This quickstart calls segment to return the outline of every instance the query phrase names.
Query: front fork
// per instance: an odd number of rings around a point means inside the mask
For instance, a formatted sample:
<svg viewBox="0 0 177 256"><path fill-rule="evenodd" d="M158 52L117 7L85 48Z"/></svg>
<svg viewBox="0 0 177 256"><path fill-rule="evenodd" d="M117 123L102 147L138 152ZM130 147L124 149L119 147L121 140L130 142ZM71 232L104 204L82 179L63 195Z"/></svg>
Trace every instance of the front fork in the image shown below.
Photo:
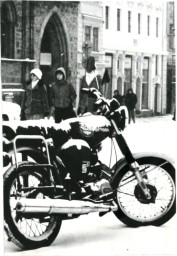
<svg viewBox="0 0 177 256"><path fill-rule="evenodd" d="M131 170L134 174L137 180L139 185L143 192L146 198L149 199L151 198L150 192L144 180L140 171L140 167L139 165L134 158L124 138L121 133L118 129L115 122L112 119L112 123L116 131L116 137L115 137L119 147L122 153L125 157L127 162L129 165Z"/></svg>

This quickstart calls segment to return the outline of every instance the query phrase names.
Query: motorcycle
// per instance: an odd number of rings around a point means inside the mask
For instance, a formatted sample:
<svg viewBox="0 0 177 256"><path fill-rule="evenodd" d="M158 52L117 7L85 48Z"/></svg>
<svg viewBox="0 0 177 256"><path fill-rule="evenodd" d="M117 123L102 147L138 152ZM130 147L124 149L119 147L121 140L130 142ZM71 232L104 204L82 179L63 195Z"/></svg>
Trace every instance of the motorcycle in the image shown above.
<svg viewBox="0 0 177 256"><path fill-rule="evenodd" d="M153 225L158 226L162 225L171 219L176 211L175 178L175 169L171 160L159 154L149 153L132 154L122 134L127 124L128 113L126 107L120 106L116 99L106 100L97 89L82 89L88 96L96 98L95 107L98 115L84 115L80 117L68 119L59 124L55 124L39 121L22 121L11 127L8 122L3 122L3 154L4 166L9 166L4 175L4 225L8 238L18 246L24 249L32 249L50 245L59 233L62 221L79 217L80 215L98 212L100 217L110 212L114 213L117 218L127 226L134 227ZM109 137L112 141L112 146L118 145L123 155L111 169L99 160L98 155L102 141ZM18 161L18 152L28 157L27 161Z"/></svg>

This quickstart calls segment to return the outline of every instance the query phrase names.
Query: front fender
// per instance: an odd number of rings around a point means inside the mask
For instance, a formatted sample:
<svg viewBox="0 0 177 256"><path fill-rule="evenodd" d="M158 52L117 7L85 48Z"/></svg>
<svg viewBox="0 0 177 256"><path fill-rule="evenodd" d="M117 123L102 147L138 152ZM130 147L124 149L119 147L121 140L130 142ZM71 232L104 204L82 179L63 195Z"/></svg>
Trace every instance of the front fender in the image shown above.
<svg viewBox="0 0 177 256"><path fill-rule="evenodd" d="M161 159L167 161L175 168L175 160L172 158L171 158L165 154L162 154L154 152L144 152L140 153L137 153L133 154L134 159L136 160L144 158L152 158ZM120 171L127 165L128 165L127 161L126 161L125 157L123 157L113 166L111 170L112 170L113 175L111 180L111 184L113 185L115 178Z"/></svg>

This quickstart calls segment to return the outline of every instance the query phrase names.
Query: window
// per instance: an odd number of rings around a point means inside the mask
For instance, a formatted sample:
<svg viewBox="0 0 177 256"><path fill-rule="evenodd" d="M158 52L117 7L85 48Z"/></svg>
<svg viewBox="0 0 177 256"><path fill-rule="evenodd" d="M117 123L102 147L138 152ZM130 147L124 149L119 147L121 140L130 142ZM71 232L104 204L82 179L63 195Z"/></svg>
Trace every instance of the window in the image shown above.
<svg viewBox="0 0 177 256"><path fill-rule="evenodd" d="M91 26L85 26L85 40L86 42L90 42L91 40Z"/></svg>
<svg viewBox="0 0 177 256"><path fill-rule="evenodd" d="M138 34L141 34L141 15L142 14L138 13Z"/></svg>
<svg viewBox="0 0 177 256"><path fill-rule="evenodd" d="M142 89L142 109L148 109L148 102L149 94L148 96L149 92L148 90L149 78L149 58L147 58L145 57L143 61L143 74Z"/></svg>
<svg viewBox="0 0 177 256"><path fill-rule="evenodd" d="M117 9L117 31L120 31L120 9Z"/></svg>
<svg viewBox="0 0 177 256"><path fill-rule="evenodd" d="M128 11L128 31L130 34L131 30L131 11Z"/></svg>
<svg viewBox="0 0 177 256"><path fill-rule="evenodd" d="M132 76L132 56L127 55L125 58L124 65L125 65L124 68L124 74L125 78L124 83L124 94L126 94L128 89L131 88Z"/></svg>
<svg viewBox="0 0 177 256"><path fill-rule="evenodd" d="M108 29L109 27L109 8L110 7L106 6L105 20L105 28Z"/></svg>
<svg viewBox="0 0 177 256"><path fill-rule="evenodd" d="M93 51L98 51L98 28L94 27L93 30Z"/></svg>
<svg viewBox="0 0 177 256"><path fill-rule="evenodd" d="M14 56L14 32L15 16L14 18L15 12L14 14L15 10L13 5L14 4L9 1L8 2L4 2L2 3L1 12L1 56L7 58L13 58Z"/></svg>
<svg viewBox="0 0 177 256"><path fill-rule="evenodd" d="M147 19L147 34L149 37L150 33L150 16L148 14Z"/></svg>
<svg viewBox="0 0 177 256"><path fill-rule="evenodd" d="M159 23L159 18L157 16L156 21L156 37L158 37Z"/></svg>

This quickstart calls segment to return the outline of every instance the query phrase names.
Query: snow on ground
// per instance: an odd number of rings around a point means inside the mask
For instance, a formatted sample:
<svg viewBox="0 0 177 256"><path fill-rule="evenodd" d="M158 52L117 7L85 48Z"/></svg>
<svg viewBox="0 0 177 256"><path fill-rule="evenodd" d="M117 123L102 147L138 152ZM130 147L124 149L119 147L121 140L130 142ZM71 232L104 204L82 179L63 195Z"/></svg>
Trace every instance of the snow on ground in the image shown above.
<svg viewBox="0 0 177 256"><path fill-rule="evenodd" d="M22 251L13 244L6 241L4 242L5 248L4 256L49 256L98 256L96 255L105 256L142 256L146 255L151 256L155 255L162 256L172 256L177 255L176 236L177 238L177 220L176 216L164 225L160 227L148 226L150 227L129 228L127 227L117 220L113 213L109 213L101 218L96 213L86 216L82 216L76 219L65 221L62 224L61 230L58 236L54 242L50 247L37 249L32 251ZM160 152L176 158L176 122L172 121L172 115L168 116L136 119L136 124L130 124L125 131L124 136L133 153L145 151ZM103 141L103 149L100 153L100 157L105 163L109 164L110 160L109 158L111 142L108 140ZM111 165L116 159L114 153L113 158ZM121 157L120 151L117 157Z"/></svg>

